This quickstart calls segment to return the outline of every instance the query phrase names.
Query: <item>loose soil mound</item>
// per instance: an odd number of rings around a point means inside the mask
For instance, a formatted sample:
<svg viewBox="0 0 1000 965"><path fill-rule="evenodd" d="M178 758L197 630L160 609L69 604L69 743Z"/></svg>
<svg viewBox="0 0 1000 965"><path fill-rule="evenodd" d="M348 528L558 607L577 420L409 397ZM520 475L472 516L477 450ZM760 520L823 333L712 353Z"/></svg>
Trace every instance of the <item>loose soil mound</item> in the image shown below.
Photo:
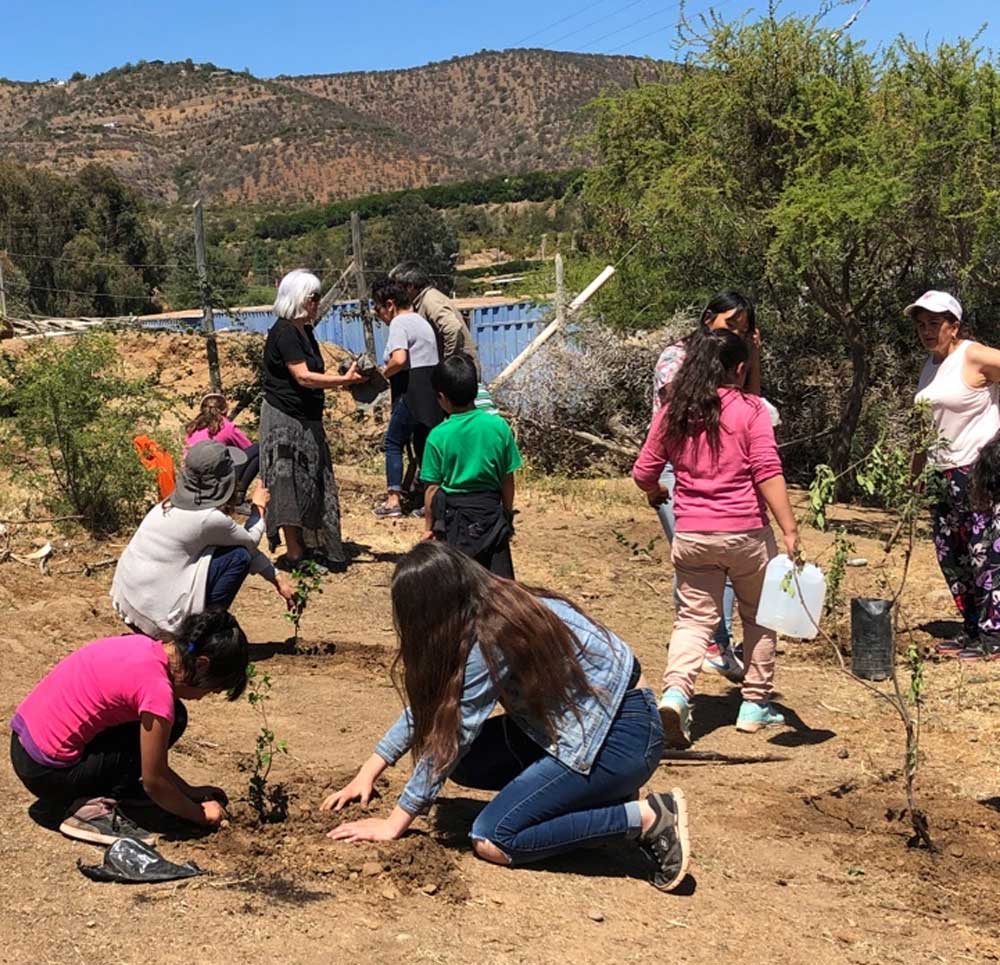
<svg viewBox="0 0 1000 965"><path fill-rule="evenodd" d="M418 893L454 902L467 900L471 893L456 864L453 850L445 848L432 834L420 833L389 843L348 844L327 839L326 832L347 821L388 814L396 791L384 777L379 783L380 796L366 810L356 803L337 813L320 811L316 804L317 786L315 778L300 776L282 781L289 800L288 819L263 825L245 800L231 805L229 826L213 834L185 842L184 851L191 854L200 866L231 881L233 887L246 887L292 901L308 901L310 895L353 890L389 900ZM331 787L345 785L354 775L346 772L331 780Z"/></svg>

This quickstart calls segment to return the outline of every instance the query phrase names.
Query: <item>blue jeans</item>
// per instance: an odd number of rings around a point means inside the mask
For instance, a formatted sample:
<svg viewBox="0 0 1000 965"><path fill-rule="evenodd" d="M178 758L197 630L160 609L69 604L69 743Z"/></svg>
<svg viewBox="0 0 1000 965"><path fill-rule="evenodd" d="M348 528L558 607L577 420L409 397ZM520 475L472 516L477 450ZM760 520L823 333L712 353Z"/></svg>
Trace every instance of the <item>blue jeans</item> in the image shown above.
<svg viewBox="0 0 1000 965"><path fill-rule="evenodd" d="M212 554L206 583L205 608L216 608L229 609L249 573L252 557L249 550L240 546L216 547ZM248 529L259 519L258 509L254 506L246 524Z"/></svg>
<svg viewBox="0 0 1000 965"><path fill-rule="evenodd" d="M660 484L669 488L671 494L669 499L657 508L657 513L668 541L672 545L676 528L676 523L673 506L676 483L676 477L672 466L668 463L661 474ZM712 641L721 647L729 647L731 642L733 614L735 603L735 592L727 574L723 596L723 616L717 627ZM675 573L673 584L674 606L677 613L680 602L677 584L677 578Z"/></svg>
<svg viewBox="0 0 1000 965"><path fill-rule="evenodd" d="M384 439L386 467L387 490L391 492L403 492L404 464L403 456L406 445L412 438L416 457L418 464L421 459L430 429L415 420L407 405L405 397L399 397L394 404Z"/></svg>
<svg viewBox="0 0 1000 965"><path fill-rule="evenodd" d="M489 841L506 854L513 865L536 861L588 844L638 836L642 825L636 793L655 771L662 755L663 732L652 691L635 689L628 691L588 775L575 772L548 754L505 715L490 718L450 777L462 786L499 792L477 817L470 832L473 839Z"/></svg>

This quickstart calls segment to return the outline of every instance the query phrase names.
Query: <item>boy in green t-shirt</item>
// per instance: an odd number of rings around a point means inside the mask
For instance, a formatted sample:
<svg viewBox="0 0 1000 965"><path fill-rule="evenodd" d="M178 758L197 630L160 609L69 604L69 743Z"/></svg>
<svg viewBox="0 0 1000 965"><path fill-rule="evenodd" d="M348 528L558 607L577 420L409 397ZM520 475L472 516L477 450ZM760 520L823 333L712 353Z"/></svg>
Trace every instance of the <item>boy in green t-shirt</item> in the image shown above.
<svg viewBox="0 0 1000 965"><path fill-rule="evenodd" d="M514 579L509 543L513 534L512 519L515 490L514 473L523 463L510 427L501 416L476 407L478 383L475 365L467 355L459 354L447 358L434 369L432 381L440 406L449 416L429 433L421 465L421 478L425 485L425 539L440 539L461 550L497 575Z"/></svg>

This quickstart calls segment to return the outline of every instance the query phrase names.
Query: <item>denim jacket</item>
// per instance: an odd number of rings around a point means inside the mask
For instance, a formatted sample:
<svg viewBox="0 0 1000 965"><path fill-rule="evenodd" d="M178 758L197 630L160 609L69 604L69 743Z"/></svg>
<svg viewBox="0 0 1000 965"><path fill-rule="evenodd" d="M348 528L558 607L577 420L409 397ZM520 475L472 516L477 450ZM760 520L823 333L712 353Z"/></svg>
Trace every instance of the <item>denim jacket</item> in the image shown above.
<svg viewBox="0 0 1000 965"><path fill-rule="evenodd" d="M505 709L513 721L540 746L567 767L580 773L587 774L603 744L624 696L632 669L633 655L629 647L613 634L605 634L584 616L562 601L545 598L544 603L569 627L581 644L579 659L593 693L582 695L554 719L555 741L549 738L542 722L534 719L518 700L517 680L511 680L501 654L497 673L509 697ZM443 772L435 775L433 759L426 755L419 760L399 799L399 805L410 814L422 813L433 802L447 777L468 750L498 702L498 688L491 676L478 642L470 651L467 660L460 712L460 729L456 759ZM409 750L412 740L412 717L408 706L375 748L375 752L392 766Z"/></svg>

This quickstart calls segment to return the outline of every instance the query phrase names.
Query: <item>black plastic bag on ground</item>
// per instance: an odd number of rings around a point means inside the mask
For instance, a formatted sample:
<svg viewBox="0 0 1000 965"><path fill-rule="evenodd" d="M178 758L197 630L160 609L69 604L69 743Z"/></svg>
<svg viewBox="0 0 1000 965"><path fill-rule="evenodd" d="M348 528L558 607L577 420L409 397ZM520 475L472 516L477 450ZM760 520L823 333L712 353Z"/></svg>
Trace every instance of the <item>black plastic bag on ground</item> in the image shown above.
<svg viewBox="0 0 1000 965"><path fill-rule="evenodd" d="M77 864L80 871L91 880L125 883L157 883L192 877L206 873L192 861L178 864L168 861L153 848L133 838L121 838L105 850L102 865L84 865L79 859Z"/></svg>
<svg viewBox="0 0 1000 965"><path fill-rule="evenodd" d="M891 614L891 601L867 598L851 598L851 611L852 672L857 676L868 680L879 681L887 679L891 676L894 656L894 641Z"/></svg>

